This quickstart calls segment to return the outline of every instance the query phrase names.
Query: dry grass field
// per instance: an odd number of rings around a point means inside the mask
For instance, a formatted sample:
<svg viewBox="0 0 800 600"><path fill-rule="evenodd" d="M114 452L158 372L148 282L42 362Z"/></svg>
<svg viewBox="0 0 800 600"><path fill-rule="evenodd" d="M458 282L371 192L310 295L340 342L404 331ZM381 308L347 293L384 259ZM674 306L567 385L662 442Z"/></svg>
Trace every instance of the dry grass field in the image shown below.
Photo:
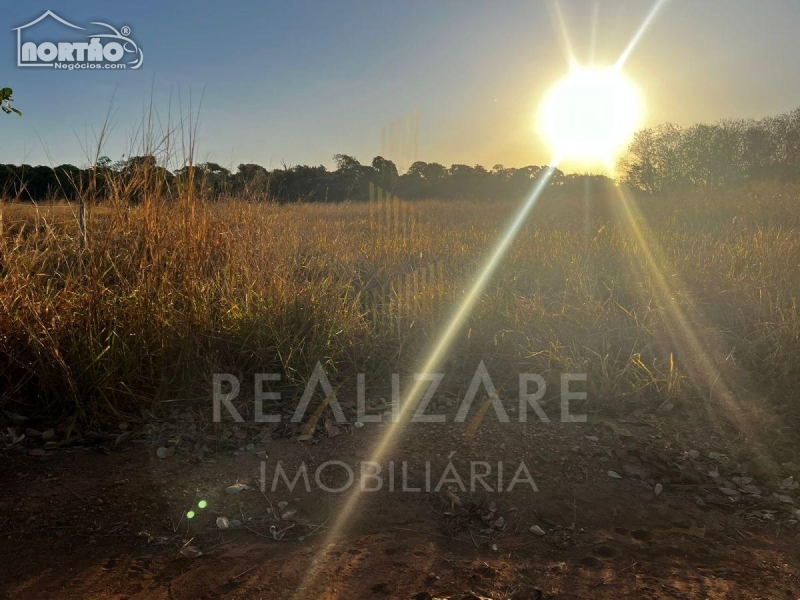
<svg viewBox="0 0 800 600"><path fill-rule="evenodd" d="M340 381L355 373L367 373L369 385L389 387L389 372L413 373L445 319L464 293L518 204L506 201L438 201L288 205L254 204L235 201L208 203L186 198L170 203L150 198L134 208L115 202L88 209L88 247L80 249L76 207L3 204L0 243L0 385L4 410L64 420L81 427L138 414L143 405L155 410L165 401L208 398L212 373L281 372L287 390L302 385L318 360ZM627 407L717 403L713 412L737 420L780 416L785 428L797 420L796 384L800 375L800 208L800 186L761 184L732 190L649 197L569 198L546 194L520 232L472 314L443 368L455 393L467 384L458 375L472 373L479 359L485 362L496 384L513 387L518 372L538 373L556 383L561 372L586 372L589 409L614 412Z"/></svg>
<svg viewBox="0 0 800 600"><path fill-rule="evenodd" d="M603 597L795 597L798 587L795 499L800 413L796 390L800 369L800 210L800 186L771 184L670 196L566 196L553 189L537 203L438 367L445 374L432 407L445 423L408 423L385 458L410 464L412 481L422 484L422 461L439 473L447 461L465 474L474 464L530 464L538 489L429 489L422 493L364 492L354 512L347 493L268 486L275 465L293 472L306 465L362 465L387 439L386 423L339 424L326 415L303 437L287 423L257 423L250 411L254 373L280 373L281 405L269 412L291 413L317 362L322 363L348 412L355 373L365 373L368 401L389 397L392 372L406 377L421 370L426 356L519 206L511 201L428 201L282 205L144 195L141 205L111 201L88 209L85 244L74 205L3 205L0 245L0 402L10 445L0 480L0 559L4 566L0 584L12 597L273 598L471 597L512 598ZM451 420L454 398L463 398L479 362L483 360L505 406L514 409L521 373L542 375L550 397L558 397L561 373L586 373L587 400L571 412L587 412L587 423L558 423L558 403L545 404L551 421L501 422L483 405L467 423ZM212 420L211 381L215 372L233 373L243 382L236 405L248 421ZM482 511L499 509L503 520L487 526ZM244 524L234 530L220 530L222 516ZM242 494L229 495L231 484L246 485ZM276 516L273 506L292 508Z"/></svg>

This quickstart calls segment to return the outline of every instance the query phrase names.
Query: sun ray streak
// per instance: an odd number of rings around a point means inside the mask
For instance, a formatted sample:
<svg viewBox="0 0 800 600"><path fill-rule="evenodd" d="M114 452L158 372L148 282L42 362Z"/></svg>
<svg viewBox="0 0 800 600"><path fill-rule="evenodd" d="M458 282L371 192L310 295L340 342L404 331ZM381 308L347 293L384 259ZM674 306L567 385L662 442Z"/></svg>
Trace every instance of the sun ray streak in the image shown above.
<svg viewBox="0 0 800 600"><path fill-rule="evenodd" d="M454 340L518 232L525 222L529 213L546 188L552 176L561 160L561 156L556 156L542 174L534 188L517 213L514 219L507 228L473 283L469 291L450 318L445 329L430 352L420 374L428 374L434 372ZM398 418L387 430L372 453L369 460L379 464L392 448L397 437L416 409L429 381L419 377L407 393L401 406ZM337 516L327 535L328 544L340 533L357 508L362 491L359 486L355 486ZM326 549L329 545L325 543L315 562L315 567L310 570L295 597L303 599L307 584L315 579L314 573L324 562Z"/></svg>
<svg viewBox="0 0 800 600"><path fill-rule="evenodd" d="M567 60L570 69L574 67L577 63L572 45L570 39L563 13L560 4L557 0L552 3L552 13L559 39L560 44Z"/></svg>
<svg viewBox="0 0 800 600"><path fill-rule="evenodd" d="M422 374L433 373L452 344L496 269L535 204L545 189L557 167L565 156L559 152L540 176L538 181L499 241L478 275L467 294L451 316L445 329L430 351L422 369ZM314 582L330 556L328 550L333 540L341 534L358 507L362 492L360 486L355 486L338 512L334 523L328 531L325 542L312 563L301 584L295 593L293 598L305 598L310 585ZM428 382L423 378L418 378L405 397L397 419L382 436L372 453L370 460L379 463L394 446L397 437L416 409ZM658 0L615 65L615 69L621 69L627 59L663 4L667 0ZM563 46L572 69L577 65L559 4L555 2L553 6Z"/></svg>
<svg viewBox="0 0 800 600"><path fill-rule="evenodd" d="M621 70L636 46L647 30L664 4L666 4L667 0L657 0L644 20L623 52L618 59L614 66L615 70Z"/></svg>
<svg viewBox="0 0 800 600"><path fill-rule="evenodd" d="M591 67L594 64L597 44L597 35L599 16L599 0L595 0L593 4L592 20L591 24L590 39L589 58L588 63Z"/></svg>
<svg viewBox="0 0 800 600"><path fill-rule="evenodd" d="M666 255L659 246L653 234L646 229L646 225L633 200L624 188L620 187L616 189L620 201L618 206L622 215L622 222L636 242L641 254L641 271L653 282L657 301L664 313L670 339L678 354L683 358L690 377L697 388L707 393L707 409L713 421L714 416L710 402L715 397L719 399L715 402L726 418L758 444L746 407L749 403L742 396L750 396L750 383L744 372L732 363L724 372L720 359L727 354L721 341L698 309L694 309L690 301L684 309L679 299L687 293L673 267L669 278L665 273Z"/></svg>

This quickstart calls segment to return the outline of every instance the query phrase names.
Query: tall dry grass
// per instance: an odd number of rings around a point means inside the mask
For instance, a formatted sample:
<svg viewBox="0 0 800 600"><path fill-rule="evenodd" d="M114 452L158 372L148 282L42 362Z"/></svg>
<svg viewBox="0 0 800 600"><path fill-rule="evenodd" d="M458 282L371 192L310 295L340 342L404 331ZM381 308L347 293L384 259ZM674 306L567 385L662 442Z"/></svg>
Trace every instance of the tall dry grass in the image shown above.
<svg viewBox="0 0 800 600"><path fill-rule="evenodd" d="M510 202L425 201L408 204L275 205L237 201L209 202L184 192L177 200L144 193L142 204L131 208L122 194L88 210L88 243L80 247L75 207L4 205L0 254L0 406L10 412L43 415L85 427L106 419L130 416L173 400L207 402L212 372L231 372L246 380L255 372L280 372L289 395L304 384L318 360L339 381L359 372L388 389L390 372L411 373L517 206ZM556 386L561 372L586 372L590 409L616 411L623 407L706 402L717 385L693 376L696 349L688 348L668 313L678 307L701 338L716 340L708 359L733 391L795 419L800 411L794 397L800 376L800 206L800 187L785 185L760 185L719 192L639 199L637 218L645 239L637 238L613 202L582 198L543 198L521 231L442 368L452 392L464 391L479 359L485 362L496 383L513 390L519 372L539 373ZM655 258L658 272L644 267L648 249Z"/></svg>

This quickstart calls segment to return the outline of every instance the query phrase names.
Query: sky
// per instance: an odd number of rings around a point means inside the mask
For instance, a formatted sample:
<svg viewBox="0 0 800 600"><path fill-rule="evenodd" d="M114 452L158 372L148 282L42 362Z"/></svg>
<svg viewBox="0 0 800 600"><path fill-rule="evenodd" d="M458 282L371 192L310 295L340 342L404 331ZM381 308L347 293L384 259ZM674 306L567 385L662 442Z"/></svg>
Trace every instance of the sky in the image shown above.
<svg viewBox="0 0 800 600"><path fill-rule="evenodd" d="M478 2L474 0L273 2L252 0L103 2L94 0L29 0L5 5L0 13L0 87L11 87L23 117L0 115L0 163L87 165L108 114L111 125L101 153L113 158L140 153L143 116L152 105L156 134L191 113L198 114L195 162L213 161L229 167L251 162L271 168L301 164L333 166L334 153L350 154L365 163L380 154L407 168L411 161L516 166L549 163L551 156L535 127L537 107L549 87L569 70L550 0ZM783 113L800 106L799 35L800 3L795 0L667 0L625 64L625 74L638 85L645 100L645 126L668 122L684 125L728 118L755 118ZM130 27L130 36L143 51L142 67L134 70L69 71L17 66L17 28L34 20L48 9L68 22L97 31L92 21ZM561 10L575 56L580 63L614 64L652 7L650 0L561 0ZM49 18L25 31L38 39L75 39L73 32ZM176 155L184 156L189 126L173 139Z"/></svg>

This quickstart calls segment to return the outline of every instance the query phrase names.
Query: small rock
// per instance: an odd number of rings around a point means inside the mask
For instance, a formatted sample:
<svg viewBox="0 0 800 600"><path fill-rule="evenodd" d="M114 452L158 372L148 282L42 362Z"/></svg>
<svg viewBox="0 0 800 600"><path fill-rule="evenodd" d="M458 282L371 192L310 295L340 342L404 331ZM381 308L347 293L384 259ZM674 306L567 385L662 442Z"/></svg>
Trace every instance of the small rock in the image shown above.
<svg viewBox="0 0 800 600"><path fill-rule="evenodd" d="M288 501L279 501L277 505L279 510L283 511L288 505Z"/></svg>
<svg viewBox="0 0 800 600"><path fill-rule="evenodd" d="M607 473L609 477L611 477L617 479L622 479L622 476L618 473L616 471L610 470Z"/></svg>
<svg viewBox="0 0 800 600"><path fill-rule="evenodd" d="M219 530L226 530L230 528L230 523L226 516L221 516L216 518L216 525Z"/></svg>
<svg viewBox="0 0 800 600"><path fill-rule="evenodd" d="M545 536L546 532L538 525L534 525L528 530L532 533L538 536Z"/></svg>
<svg viewBox="0 0 800 600"><path fill-rule="evenodd" d="M792 473L796 473L800 472L800 466L793 462L783 462L785 463L781 463L781 466L789 472Z"/></svg>
<svg viewBox="0 0 800 600"><path fill-rule="evenodd" d="M780 472L779 466L770 458L764 455L760 455L749 461L748 467L749 473L761 479L772 479L777 477Z"/></svg>
<svg viewBox="0 0 800 600"><path fill-rule="evenodd" d="M162 446L158 448L156 453L159 459L164 459L173 455L175 451L174 447L168 448Z"/></svg>
<svg viewBox="0 0 800 600"><path fill-rule="evenodd" d="M674 403L666 403L657 409L658 414L668 414L672 412L675 406Z"/></svg>
<svg viewBox="0 0 800 600"><path fill-rule="evenodd" d="M625 464L622 468L626 475L633 477L637 477L644 480L648 478L649 474L646 470L639 466L630 464Z"/></svg>
<svg viewBox="0 0 800 600"><path fill-rule="evenodd" d="M695 460L699 459L701 455L699 451L693 449L688 451L688 455L693 459Z"/></svg>
<svg viewBox="0 0 800 600"><path fill-rule="evenodd" d="M47 450L41 449L32 449L29 453L29 455L34 456L47 456L48 454Z"/></svg>
<svg viewBox="0 0 800 600"><path fill-rule="evenodd" d="M606 420L606 425L614 431L614 433L621 437L632 437L633 434L628 430L619 426L612 422Z"/></svg>
<svg viewBox="0 0 800 600"><path fill-rule="evenodd" d="M775 492L772 494L773 498L774 498L780 502L789 504L793 504L795 502L794 501L790 496L782 494L777 494L779 493Z"/></svg>
<svg viewBox="0 0 800 600"><path fill-rule="evenodd" d="M292 509L289 510L281 514L281 518L285 520L288 520L296 516L298 510Z"/></svg>
<svg viewBox="0 0 800 600"><path fill-rule="evenodd" d="M784 490L794 490L800 488L800 484L799 484L793 480L795 479L791 476L781 481L780 487Z"/></svg>
<svg viewBox="0 0 800 600"><path fill-rule="evenodd" d="M364 425L364 423L360 421L355 421L354 423L354 427L357 428L362 428Z"/></svg>
<svg viewBox="0 0 800 600"><path fill-rule="evenodd" d="M26 428L25 431L25 435L28 437L33 438L37 438L42 436L42 432L32 428Z"/></svg>
<svg viewBox="0 0 800 600"><path fill-rule="evenodd" d="M203 554L199 549L194 546L186 546L180 550L180 554L185 557L190 558L197 558Z"/></svg>
<svg viewBox="0 0 800 600"><path fill-rule="evenodd" d="M226 493L231 495L240 493L242 491L252 489L248 485L241 483L236 483L226 488Z"/></svg>
<svg viewBox="0 0 800 600"><path fill-rule="evenodd" d="M724 487L720 487L722 488L718 488L721 493L727 496L732 497L739 497L741 493L737 490Z"/></svg>
<svg viewBox="0 0 800 600"><path fill-rule="evenodd" d="M597 443L599 440L598 436L588 435L584 438L594 443Z"/></svg>
<svg viewBox="0 0 800 600"><path fill-rule="evenodd" d="M250 443L245 446L245 450L248 451L252 451L255 449L255 445L252 443Z"/></svg>
<svg viewBox="0 0 800 600"><path fill-rule="evenodd" d="M715 452L709 452L708 456L709 456L710 459L715 460L721 460L723 457L723 455L719 453Z"/></svg>
<svg viewBox="0 0 800 600"><path fill-rule="evenodd" d="M48 440L53 438L54 436L54 430L52 429L47 429L49 430L45 430L41 435L42 440Z"/></svg>
<svg viewBox="0 0 800 600"><path fill-rule="evenodd" d="M654 493L656 497L660 496L663 490L663 486L661 483L657 483L654 488Z"/></svg>

